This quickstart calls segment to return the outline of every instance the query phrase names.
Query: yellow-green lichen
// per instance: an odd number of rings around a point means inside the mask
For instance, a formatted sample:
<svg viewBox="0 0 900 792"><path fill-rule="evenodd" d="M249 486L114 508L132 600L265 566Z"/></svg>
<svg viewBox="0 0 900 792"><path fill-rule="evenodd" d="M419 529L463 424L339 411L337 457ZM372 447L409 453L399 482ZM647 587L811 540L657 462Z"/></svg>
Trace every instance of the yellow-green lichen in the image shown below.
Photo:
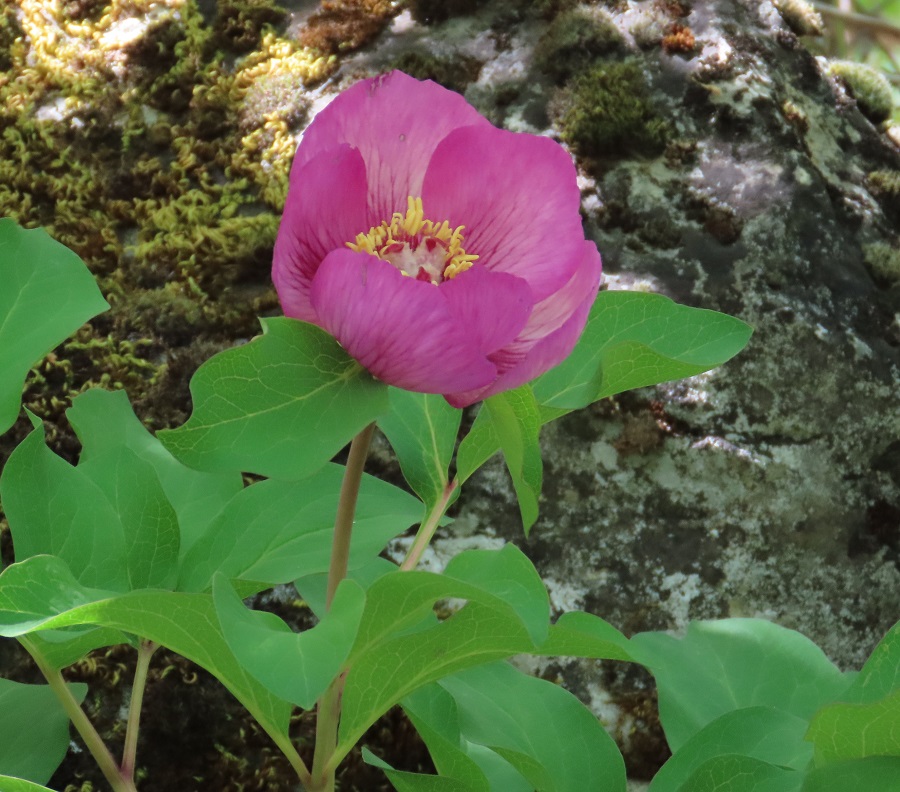
<svg viewBox="0 0 900 792"><path fill-rule="evenodd" d="M840 60L829 62L828 73L841 79L857 102L862 113L874 123L880 123L890 118L893 108L893 96L890 84L882 73L864 64Z"/></svg>
<svg viewBox="0 0 900 792"><path fill-rule="evenodd" d="M638 63L630 60L624 62L598 63L586 72L575 76L569 83L560 103L559 120L563 139L581 155L590 158L601 158L629 153L654 154L662 150L670 133L670 126L658 113L651 102L645 78Z"/></svg>

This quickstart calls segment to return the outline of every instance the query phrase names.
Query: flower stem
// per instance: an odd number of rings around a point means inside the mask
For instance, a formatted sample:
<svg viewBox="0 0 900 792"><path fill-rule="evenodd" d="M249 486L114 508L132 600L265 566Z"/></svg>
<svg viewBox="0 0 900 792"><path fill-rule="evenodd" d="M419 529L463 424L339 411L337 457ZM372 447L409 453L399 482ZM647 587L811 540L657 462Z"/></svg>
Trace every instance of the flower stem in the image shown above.
<svg viewBox="0 0 900 792"><path fill-rule="evenodd" d="M443 496L434 506L424 522L420 526L413 543L400 567L401 570L406 571L413 569L417 566L422 554L429 544L452 497L459 485L456 478L445 486Z"/></svg>
<svg viewBox="0 0 900 792"><path fill-rule="evenodd" d="M346 466L337 509L327 587L326 608L330 608L335 592L347 573L353 523L364 466L375 427L374 422L360 432L352 441ZM317 703L316 741L311 774L310 792L333 792L335 783L335 769L327 766L337 744L337 733L340 716L340 703L346 674L342 673L336 677Z"/></svg>
<svg viewBox="0 0 900 792"><path fill-rule="evenodd" d="M134 782L123 774L102 739L81 708L64 681L59 670L51 666L46 660L37 646L24 636L17 639L31 656L46 679L51 689L60 701L65 711L112 788L116 792L137 792Z"/></svg>
<svg viewBox="0 0 900 792"><path fill-rule="evenodd" d="M353 523L359 490L365 462L376 424L372 423L360 432L351 443L338 503L327 586L326 608L330 608L336 590L340 582L346 577Z"/></svg>
<svg viewBox="0 0 900 792"><path fill-rule="evenodd" d="M159 645L149 640L142 640L140 644L132 689L121 768L121 774L134 783L134 776L140 716L150 660Z"/></svg>

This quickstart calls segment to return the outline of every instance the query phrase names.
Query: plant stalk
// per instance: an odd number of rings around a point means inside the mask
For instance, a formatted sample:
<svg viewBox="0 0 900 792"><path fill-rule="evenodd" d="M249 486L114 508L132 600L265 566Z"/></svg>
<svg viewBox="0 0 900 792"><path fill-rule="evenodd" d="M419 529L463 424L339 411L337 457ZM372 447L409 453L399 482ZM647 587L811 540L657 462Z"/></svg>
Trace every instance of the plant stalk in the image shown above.
<svg viewBox="0 0 900 792"><path fill-rule="evenodd" d="M123 774L100 736L83 711L65 683L59 670L54 668L47 662L37 646L23 636L18 639L33 659L67 714L110 785L115 792L137 792L134 782Z"/></svg>
<svg viewBox="0 0 900 792"><path fill-rule="evenodd" d="M120 772L133 783L136 763L136 755L140 717L150 661L159 645L149 640L142 640L138 649L138 655L131 695L126 731L125 742Z"/></svg>
<svg viewBox="0 0 900 792"><path fill-rule="evenodd" d="M337 509L327 587L326 608L330 607L339 584L346 577L348 565L353 523L364 466L375 427L373 422L360 432L352 441L346 466ZM337 734L340 717L340 707L345 675L342 673L336 677L317 703L316 741L311 774L310 792L333 792L335 787L335 768L327 767L337 744Z"/></svg>
<svg viewBox="0 0 900 792"><path fill-rule="evenodd" d="M441 499L434 506L424 522L420 526L413 543L400 567L404 571L415 569L424 551L430 542L443 516L454 493L459 486L458 481L454 479L445 486Z"/></svg>

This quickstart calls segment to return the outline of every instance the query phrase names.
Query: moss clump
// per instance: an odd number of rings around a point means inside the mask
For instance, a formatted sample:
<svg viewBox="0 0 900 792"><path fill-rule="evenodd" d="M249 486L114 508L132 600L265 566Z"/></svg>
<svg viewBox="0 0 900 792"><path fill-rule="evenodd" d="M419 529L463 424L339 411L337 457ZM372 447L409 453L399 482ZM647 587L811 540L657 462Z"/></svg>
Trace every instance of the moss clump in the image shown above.
<svg viewBox="0 0 900 792"><path fill-rule="evenodd" d="M825 26L821 16L806 0L775 0L774 4L788 27L798 36L819 36L825 32Z"/></svg>
<svg viewBox="0 0 900 792"><path fill-rule="evenodd" d="M323 54L332 55L357 49L367 43L384 29L397 10L389 0L323 0L320 7L308 20L299 37L300 44Z"/></svg>
<svg viewBox="0 0 900 792"><path fill-rule="evenodd" d="M900 171L894 170L881 170L868 173L867 181L870 191L881 200L886 213L890 214L896 220L900 223Z"/></svg>
<svg viewBox="0 0 900 792"><path fill-rule="evenodd" d="M598 9L583 7L578 7L558 14L538 42L534 51L535 63L538 69L561 84L573 75L582 72L600 56L608 54L618 48L622 42L621 35L606 13Z"/></svg>
<svg viewBox="0 0 900 792"><path fill-rule="evenodd" d="M579 155L592 158L602 158L618 154L635 153L655 154L662 150L670 133L670 126L657 112L650 101L648 87L640 67L634 60L616 63L601 63L573 79L564 93L559 121L563 138Z"/></svg>
<svg viewBox="0 0 900 792"><path fill-rule="evenodd" d="M874 123L881 123L889 118L893 109L893 96L890 84L882 73L866 65L847 61L832 61L829 65L829 74L840 78L855 99L862 113Z"/></svg>
<svg viewBox="0 0 900 792"><path fill-rule="evenodd" d="M453 17L469 14L478 10L479 0L411 0L408 7L414 19L421 24L434 24L443 22Z"/></svg>
<svg viewBox="0 0 900 792"><path fill-rule="evenodd" d="M865 263L870 272L877 281L889 286L900 284L900 249L885 243L875 243L865 246L863 250Z"/></svg>
<svg viewBox="0 0 900 792"><path fill-rule="evenodd" d="M453 91L463 93L470 83L476 80L481 69L482 63L473 57L459 54L444 58L428 54L416 52L407 52L397 58L392 67L400 70L419 79L429 79Z"/></svg>
<svg viewBox="0 0 900 792"><path fill-rule="evenodd" d="M287 11L272 0L219 0L214 29L217 44L221 47L237 53L246 53L260 45L265 27L280 25L287 18Z"/></svg>

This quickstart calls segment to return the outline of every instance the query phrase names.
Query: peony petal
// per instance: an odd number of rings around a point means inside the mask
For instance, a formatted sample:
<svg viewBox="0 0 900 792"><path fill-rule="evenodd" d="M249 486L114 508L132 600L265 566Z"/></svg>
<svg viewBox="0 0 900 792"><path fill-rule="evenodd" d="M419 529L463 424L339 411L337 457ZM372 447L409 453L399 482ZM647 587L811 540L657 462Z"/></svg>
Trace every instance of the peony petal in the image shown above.
<svg viewBox="0 0 900 792"><path fill-rule="evenodd" d="M580 214L580 197L574 165L565 150L551 139L497 129L491 126L471 126L453 130L437 147L426 172L422 194L426 216L439 220L448 220L452 226L465 225L463 245L467 253L480 255L479 262L492 271L507 272L527 280L537 303L554 293L569 281L579 263L584 236Z"/></svg>
<svg viewBox="0 0 900 792"><path fill-rule="evenodd" d="M457 393L445 394L445 398L453 407L464 407L497 393L515 388L535 378L563 361L571 352L582 333L599 288L600 256L592 242L581 242L584 247L582 267L569 283L583 285L587 280L588 288L581 291L581 302L573 306L569 305L569 313L563 322L542 338L529 342L515 342L490 358L497 363L500 374L493 382L483 388ZM555 314L546 308L545 319Z"/></svg>
<svg viewBox="0 0 900 792"><path fill-rule="evenodd" d="M338 339L345 350L375 376L391 385L416 392L440 393L484 387L496 377L497 369L480 350L479 339L460 323L449 307L447 300L436 285L404 276L390 264L375 257L346 250L334 250L322 263L313 280L310 298L318 318L317 323Z"/></svg>
<svg viewBox="0 0 900 792"><path fill-rule="evenodd" d="M359 152L348 145L342 145L323 152L302 166L296 158L290 174L290 187L275 245L272 277L286 316L315 323L316 317L309 300L310 285L318 267L328 253L354 240L357 234L368 229L366 209L366 175L364 162Z"/></svg>
<svg viewBox="0 0 900 792"><path fill-rule="evenodd" d="M407 196L420 196L425 171L436 147L449 132L461 126L472 125L490 127L489 123L459 95L429 81L419 81L399 71L359 82L343 92L318 114L304 133L296 157L303 164L339 143L347 143L359 150L365 163L369 184L369 208L372 221L362 231L391 217L395 211L405 211Z"/></svg>
<svg viewBox="0 0 900 792"><path fill-rule="evenodd" d="M526 282L520 278L504 273L494 273L476 264L468 270L441 284L439 288L448 301L450 309L461 326L465 327L480 340L479 348L483 354L488 355L512 342L526 326L533 307L531 292Z"/></svg>

